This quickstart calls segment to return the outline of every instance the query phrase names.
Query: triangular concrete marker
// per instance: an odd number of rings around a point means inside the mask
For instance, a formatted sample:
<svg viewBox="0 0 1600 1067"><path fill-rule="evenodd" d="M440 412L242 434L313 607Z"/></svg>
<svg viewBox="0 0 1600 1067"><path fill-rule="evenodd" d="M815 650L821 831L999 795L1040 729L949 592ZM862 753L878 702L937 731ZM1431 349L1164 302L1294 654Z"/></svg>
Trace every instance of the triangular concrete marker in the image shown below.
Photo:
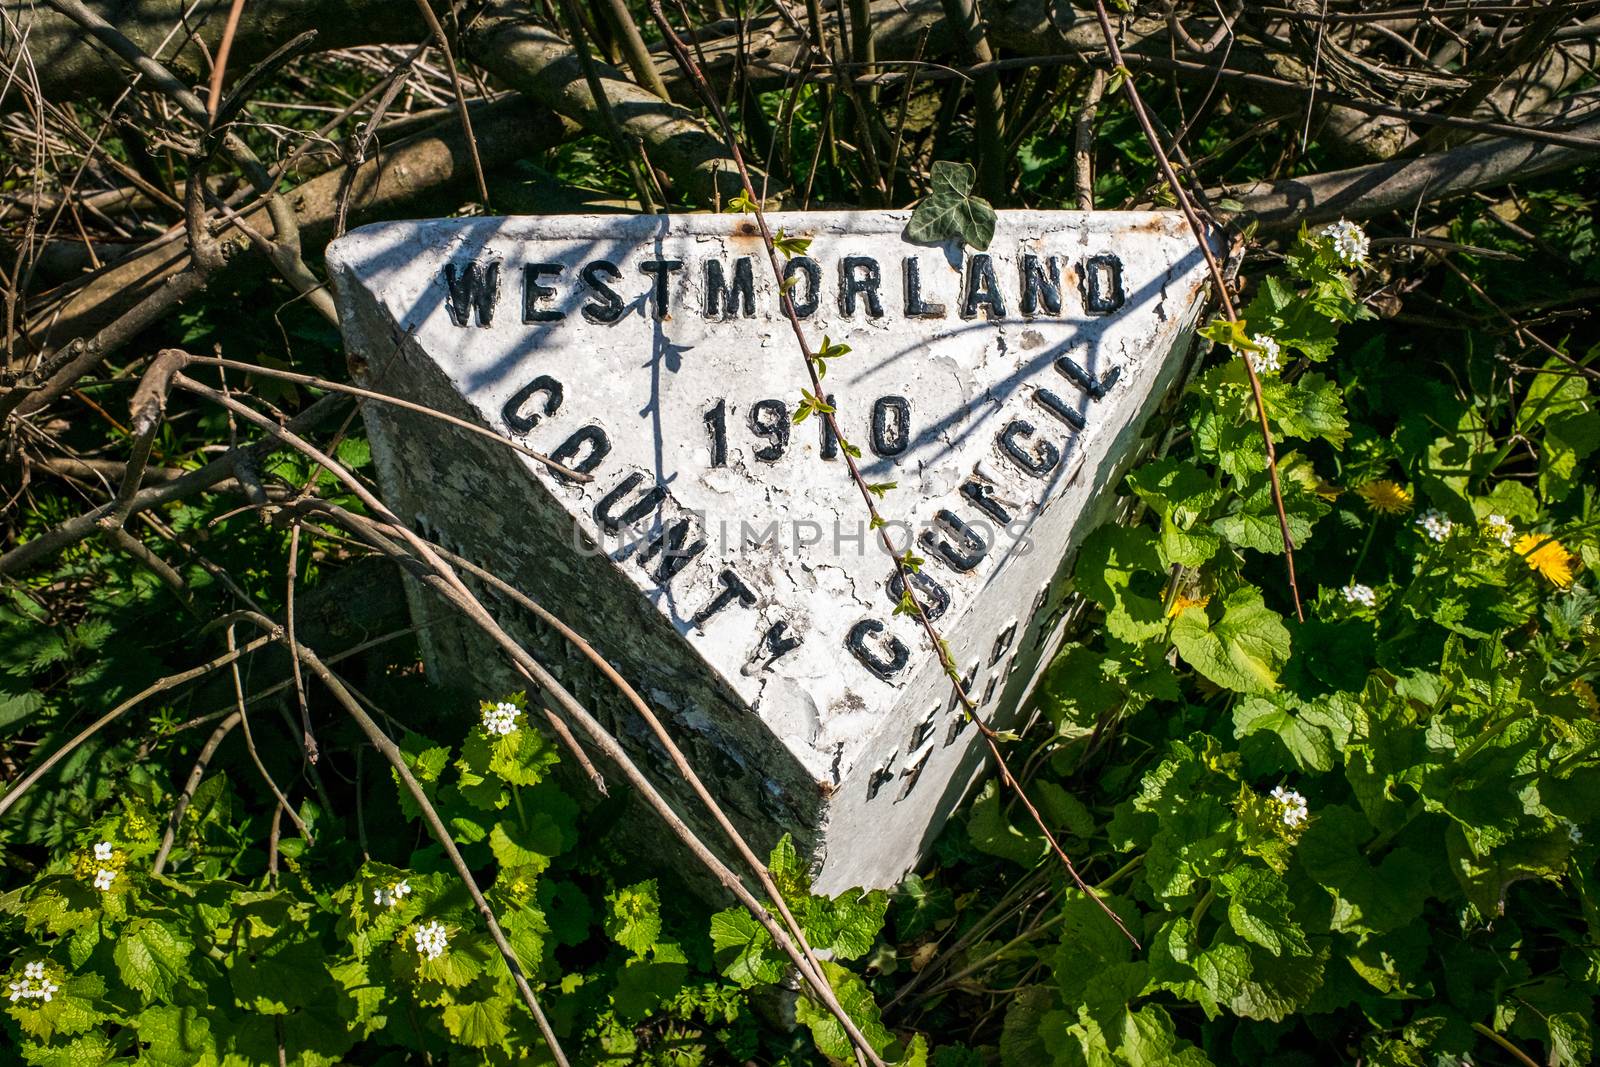
<svg viewBox="0 0 1600 1067"><path fill-rule="evenodd" d="M527 590L587 637L655 703L734 817L765 844L786 830L821 860L820 889L890 885L917 861L982 764L976 729L965 727L934 655L910 618L895 615L890 563L867 528L864 508L820 419L791 422L807 378L751 218L735 215L462 219L368 225L328 249L347 339L365 385L467 418L594 477L573 485L515 451L379 403L364 407L387 500L400 516ZM808 255L787 261L809 340L851 344L824 380L870 481L898 483L882 500L885 514L908 525L927 580L922 588L985 716L1018 706L1057 643L1069 552L1103 515L1118 475L1135 457L1144 424L1178 374L1205 288L1205 260L1177 213L1002 212L988 252L906 242L907 212L772 214L771 226L812 241ZM487 691L508 682L490 649L418 594L432 667ZM549 634L520 630L581 699L615 710L607 688ZM654 748L625 711L615 712L615 727L643 753Z"/></svg>

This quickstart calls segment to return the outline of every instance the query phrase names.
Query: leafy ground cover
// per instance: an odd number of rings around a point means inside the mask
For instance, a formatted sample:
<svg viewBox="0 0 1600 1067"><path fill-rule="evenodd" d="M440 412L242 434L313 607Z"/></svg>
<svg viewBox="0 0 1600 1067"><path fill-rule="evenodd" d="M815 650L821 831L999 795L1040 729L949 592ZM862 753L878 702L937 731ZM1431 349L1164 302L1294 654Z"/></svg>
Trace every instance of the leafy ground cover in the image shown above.
<svg viewBox="0 0 1600 1067"><path fill-rule="evenodd" d="M1208 325L1209 348L1156 452L1125 480L1133 518L1093 534L1076 563L1076 589L1095 607L1038 694L1039 724L1008 745L1007 757L1100 901L1071 886L1011 794L990 782L949 826L924 868L896 890L817 898L792 847L781 842L768 864L843 1005L885 1062L939 1067L1254 1064L1460 1065L1592 1062L1599 956L1600 754L1595 570L1600 564L1600 432L1593 327L1565 312L1596 284L1592 174L1582 171L1430 214L1429 246L1398 216L1361 230L1315 228L1252 248L1239 320ZM244 660L195 686L161 688L23 792L22 776L98 717L170 674L257 636L213 621L245 599L277 618L294 582L304 602L363 590L361 547L337 535L271 522L219 492L164 506L137 532L150 546L196 545L178 561L184 595L133 556L92 538L5 585L0 612L0 755L5 775L0 943L6 1047L28 1064L226 1065L548 1062L550 1054L480 913L409 793L315 685L307 689L322 758L308 769L288 664ZM573 1063L855 1063L842 1026L793 981L787 962L748 912L699 903L674 874L617 845L607 832L633 813L621 799L581 806L558 781L559 750L534 728L524 694L450 692L428 684L404 629L339 663L340 673L390 732L473 872ZM341 378L338 337L303 305L261 282L241 299L215 294L160 325L151 340ZM239 431L219 408L175 402L151 450L162 467L191 470ZM1100 203L1138 198L1153 165L1129 114L1113 110L1101 122ZM966 165L932 165L930 234L981 240L986 217ZM1072 201L1066 139L1045 129L1018 144L1019 192L1041 207ZM79 389L87 418L59 432L82 455L127 445L114 375ZM1305 619L1297 619L1245 362L1257 370L1274 439ZM563 178L630 186L602 139L590 137L544 159ZM362 510L327 472L284 450L265 457L263 477ZM1217 123L1196 129L1194 151L1259 172L1273 147ZM72 489L34 488L14 539L25 543L83 509ZM259 377L247 387L276 410L301 411L318 391ZM358 419L333 434L337 459L359 473L371 460ZM798 158L820 144L823 116L812 89L796 120ZM819 181L849 190L837 164Z"/></svg>

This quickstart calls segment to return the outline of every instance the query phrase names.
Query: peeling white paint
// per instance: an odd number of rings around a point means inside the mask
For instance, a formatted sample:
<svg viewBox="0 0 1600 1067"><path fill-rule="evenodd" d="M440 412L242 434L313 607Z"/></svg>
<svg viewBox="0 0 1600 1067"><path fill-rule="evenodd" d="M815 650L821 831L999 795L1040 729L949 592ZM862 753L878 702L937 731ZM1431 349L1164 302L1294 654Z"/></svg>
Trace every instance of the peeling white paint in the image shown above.
<svg viewBox="0 0 1600 1067"><path fill-rule="evenodd" d="M509 575L621 664L683 663L675 683L657 678L650 694L740 767L756 760L754 792L793 800L794 781L811 781L815 815L809 825L784 825L821 858L821 888L891 884L916 860L977 770L977 730L958 730L943 673L914 620L892 614L891 571L840 457L824 459L821 420L791 421L806 375L761 247L741 216L487 218L375 225L347 234L328 250L347 336L374 389L388 381L546 454L600 432L608 449L587 484L565 484L540 464L515 454L463 465L411 435L448 435L437 423L387 430L393 412L368 404L385 491L429 509L431 528L475 554L508 560ZM1172 213L1002 213L988 255L1006 315L959 316L974 254L904 242L905 212L774 214L769 224L806 238L823 283L806 337L853 345L824 379L869 482L898 482L880 505L886 517L912 525L914 550L949 602L939 625L988 717L1017 708L1053 647L1062 563L1102 507L1186 347L1204 277L1204 262L1180 216ZM1021 306L1024 253L1059 260L1061 312ZM731 283L748 256L752 313L733 295L734 318L707 317L709 262ZM847 256L877 263L879 318L863 291L848 318L839 303ZM659 496L624 538L606 537L596 509L609 495L616 516L655 488ZM663 535L682 522L686 547L706 541L675 575L657 572ZM987 533L969 568L948 522L923 533L941 511ZM903 260L917 260L922 300L945 305L940 317L910 316ZM875 403L884 414L882 443L900 443L898 411L910 409L903 452L875 455L871 425ZM1087 307L1089 257L1104 289L1118 270L1123 300ZM492 262L499 282L485 316L466 283L470 266L481 284ZM486 509L506 518L500 544L475 542ZM667 274L668 315L654 317L661 260L684 263ZM1008 534L964 488L973 480L1012 525ZM584 539L602 543L611 562L577 559ZM537 552L516 543L519 515L543 516L526 536ZM1015 620L1015 636L995 659L995 638ZM617 293L615 322L592 321L607 314L606 287ZM892 661L903 649L905 664L875 673L870 660ZM765 642L800 641L774 661ZM559 382L560 407L533 386ZM588 451L573 444L566 461L581 464ZM548 529L563 512L576 530ZM1058 368L1064 355L1088 380Z"/></svg>

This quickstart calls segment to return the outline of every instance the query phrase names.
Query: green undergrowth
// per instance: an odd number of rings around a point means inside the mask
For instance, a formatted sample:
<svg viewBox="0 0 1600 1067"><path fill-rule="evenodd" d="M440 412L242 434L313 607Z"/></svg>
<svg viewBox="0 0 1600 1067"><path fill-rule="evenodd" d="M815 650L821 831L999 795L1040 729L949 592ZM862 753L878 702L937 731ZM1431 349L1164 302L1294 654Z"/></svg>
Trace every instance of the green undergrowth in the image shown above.
<svg viewBox="0 0 1600 1067"><path fill-rule="evenodd" d="M948 1067L1365 1064L1589 1063L1600 962L1596 880L1600 775L1594 570L1600 565L1594 348L1547 328L1557 350L1516 349L1489 328L1446 332L1374 319L1364 236L1307 231L1253 281L1238 320L1209 323L1210 348L1159 451L1125 479L1135 518L1091 534L1076 561L1075 586L1095 610L1044 681L1039 726L1008 746L1008 757L1093 892L1076 889L1012 794L991 781L958 815L921 871L896 890L818 898L787 840L771 855L771 870L845 1008L886 1063ZM279 1065L548 1062L548 1050L481 915L391 771L312 686L321 761L302 764L293 690L251 705L248 721L263 765L292 797L311 841L275 805L238 730L216 749L175 826L168 819L208 736L234 709L227 673L207 684L163 693L82 746L5 816L0 927L6 1042L26 1064ZM523 694L455 694L426 685L405 635L340 668L373 704L460 847L573 1063L854 1063L842 1026L799 984L764 928L743 910L709 907L609 831L640 814L619 798L582 808L554 775L562 755L531 725ZM0 613L0 723L10 778L157 678L225 649L215 618L236 593L214 577L219 567L267 612L284 609L289 531L209 494L163 510L159 521L206 556L180 563L193 611L129 558L88 540L8 589ZM173 326L171 339L201 352L226 329L230 354L270 359L291 336L299 368L337 373L337 341L294 310L241 326L211 305ZM216 411L177 404L152 453L160 466L194 467L232 430ZM333 589L356 549L312 530L301 541L302 597ZM1294 617L1281 530L1245 360L1258 370L1305 618ZM952 171L936 225L964 235L986 216ZM1547 238L1586 263L1590 232L1550 194ZM336 495L329 475L279 453L263 475ZM1513 306L1538 287L1493 260L1473 271ZM23 534L37 534L78 511L80 501L41 493ZM1503 231L1466 210L1453 237L1466 247L1507 244ZM358 423L343 428L335 454L358 472L371 463ZM259 381L256 395L291 410L315 392ZM1471 294L1447 283L1435 299L1465 303ZM174 552L158 529L139 529L155 550Z"/></svg>

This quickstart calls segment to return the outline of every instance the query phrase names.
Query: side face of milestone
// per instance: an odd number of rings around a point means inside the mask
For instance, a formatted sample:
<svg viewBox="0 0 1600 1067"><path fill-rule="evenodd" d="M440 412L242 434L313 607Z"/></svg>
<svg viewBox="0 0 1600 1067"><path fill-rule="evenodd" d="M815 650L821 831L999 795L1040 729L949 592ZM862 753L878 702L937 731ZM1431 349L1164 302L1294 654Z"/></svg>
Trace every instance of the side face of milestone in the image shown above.
<svg viewBox="0 0 1600 1067"><path fill-rule="evenodd" d="M346 330L367 386L456 413L590 478L579 482L509 448L481 461L415 445L417 433L453 443L460 431L367 406L381 477L399 512L483 562L504 561L514 581L620 664L673 664L649 690L679 731L700 734L774 797L807 782L814 795L799 815L747 814L781 824L823 857L819 888L889 884L916 861L981 764L977 741L915 616L895 612L902 590L845 463L850 450L878 499L894 549L924 560L912 581L986 718L1017 707L1059 639L1066 559L1106 510L1115 476L1135 458L1144 425L1179 372L1203 289L1206 265L1181 218L1171 213L1003 212L988 251L907 243L904 212L771 214L770 226L811 242L804 255L778 257L810 349L847 344L850 352L828 359L822 399L836 407L841 441L819 415L795 421L810 381L754 220L741 216L504 218L380 224L346 235L329 250Z"/></svg>

